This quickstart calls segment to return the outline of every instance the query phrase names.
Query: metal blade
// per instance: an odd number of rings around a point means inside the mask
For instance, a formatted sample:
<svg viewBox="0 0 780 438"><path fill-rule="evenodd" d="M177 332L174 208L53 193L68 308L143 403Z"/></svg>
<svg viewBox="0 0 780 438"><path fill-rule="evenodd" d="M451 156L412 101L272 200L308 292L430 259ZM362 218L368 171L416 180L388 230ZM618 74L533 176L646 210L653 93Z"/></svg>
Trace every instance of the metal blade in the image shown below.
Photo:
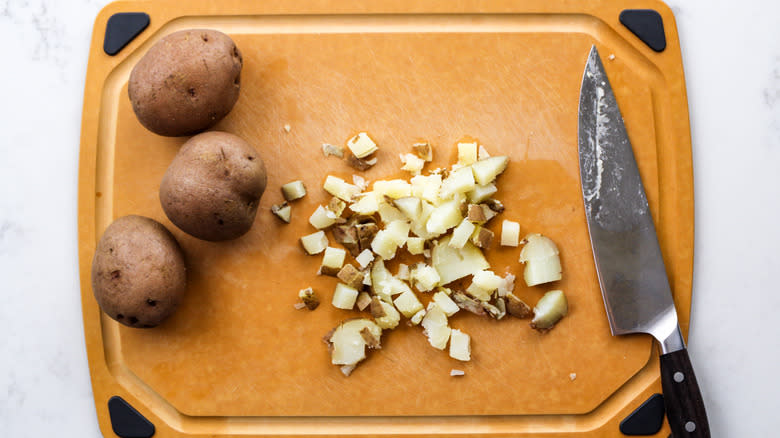
<svg viewBox="0 0 780 438"><path fill-rule="evenodd" d="M580 173L588 227L604 303L613 335L632 333L647 333L653 335L664 345L677 332L677 317L651 214L630 142L616 100L595 45L589 55L582 80L579 108L579 151Z"/></svg>

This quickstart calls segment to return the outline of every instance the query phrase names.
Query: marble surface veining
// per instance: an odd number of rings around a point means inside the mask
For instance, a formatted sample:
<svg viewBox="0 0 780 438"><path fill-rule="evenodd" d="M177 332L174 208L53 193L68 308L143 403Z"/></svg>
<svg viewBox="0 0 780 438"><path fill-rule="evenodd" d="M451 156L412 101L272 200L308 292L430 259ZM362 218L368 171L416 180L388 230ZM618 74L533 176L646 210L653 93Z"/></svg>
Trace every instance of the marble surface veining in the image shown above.
<svg viewBox="0 0 780 438"><path fill-rule="evenodd" d="M780 417L773 412L780 386L774 370L780 356L776 341L780 333L776 315L780 304L775 277L780 268L780 226L780 27L780 3L774 0L733 2L702 0L671 0L681 38L692 125L696 208L696 254L690 350L707 406L714 437L772 437L780 427ZM41 0L0 0L0 38L4 62L0 75L0 245L0 437L99 437L85 353L77 271L77 172L82 100L90 37L95 16L106 0L45 1Z"/></svg>

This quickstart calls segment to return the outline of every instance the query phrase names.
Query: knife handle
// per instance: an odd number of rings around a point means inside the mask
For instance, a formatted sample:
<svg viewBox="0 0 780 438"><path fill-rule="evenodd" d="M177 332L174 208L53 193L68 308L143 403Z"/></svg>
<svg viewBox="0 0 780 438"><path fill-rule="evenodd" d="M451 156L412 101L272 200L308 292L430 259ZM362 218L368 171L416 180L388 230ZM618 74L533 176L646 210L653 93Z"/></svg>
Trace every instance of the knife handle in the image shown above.
<svg viewBox="0 0 780 438"><path fill-rule="evenodd" d="M683 349L660 355L660 365L662 385L668 422L674 438L710 438L710 432L705 408L701 394L687 350Z"/></svg>

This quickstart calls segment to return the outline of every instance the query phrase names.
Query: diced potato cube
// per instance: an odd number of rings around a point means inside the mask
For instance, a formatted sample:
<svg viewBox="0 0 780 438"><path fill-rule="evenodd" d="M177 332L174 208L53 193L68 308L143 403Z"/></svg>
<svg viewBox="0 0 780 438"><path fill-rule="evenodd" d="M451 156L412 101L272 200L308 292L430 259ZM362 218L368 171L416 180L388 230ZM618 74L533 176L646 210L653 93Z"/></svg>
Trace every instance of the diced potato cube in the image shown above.
<svg viewBox="0 0 780 438"><path fill-rule="evenodd" d="M552 240L540 234L530 234L524 238L525 244L520 254L520 262L525 263L524 278L527 285L532 286L562 279L562 271L558 248Z"/></svg>
<svg viewBox="0 0 780 438"><path fill-rule="evenodd" d="M458 193L466 193L473 190L475 187L475 182L472 170L468 167L464 167L454 171L441 183L440 196L443 199L449 199Z"/></svg>
<svg viewBox="0 0 780 438"><path fill-rule="evenodd" d="M555 255L540 259L534 259L527 262L524 269L524 277L525 283L529 286L533 286L559 280L562 278L562 270L559 256Z"/></svg>
<svg viewBox="0 0 780 438"><path fill-rule="evenodd" d="M371 250L365 248L355 259L362 268L366 268L374 259L374 255Z"/></svg>
<svg viewBox="0 0 780 438"><path fill-rule="evenodd" d="M416 313L410 318L410 322L415 325L416 325L420 324L426 313L427 312L423 309L422 309Z"/></svg>
<svg viewBox="0 0 780 438"><path fill-rule="evenodd" d="M458 225L463 218L460 207L461 203L456 200L451 200L443 203L439 206L434 208L426 224L426 231L434 235L439 235L444 233L449 229Z"/></svg>
<svg viewBox="0 0 780 438"><path fill-rule="evenodd" d="M432 254L432 264L441 277L440 284L445 285L453 281L467 276L490 267L482 252L468 241L461 249L452 248L448 245L450 237L444 237L435 245Z"/></svg>
<svg viewBox="0 0 780 438"><path fill-rule="evenodd" d="M397 247L401 247L406 243L410 229L410 224L404 220L396 220L388 223L387 224L384 231L385 231L390 235Z"/></svg>
<svg viewBox="0 0 780 438"><path fill-rule="evenodd" d="M378 150L376 143L364 132L362 132L347 141L347 146L357 158L363 158L368 156Z"/></svg>
<svg viewBox="0 0 780 438"><path fill-rule="evenodd" d="M474 274L472 282L476 286L489 292L492 292L503 286L505 284L505 280L491 271L487 270L482 270L484 271L479 271Z"/></svg>
<svg viewBox="0 0 780 438"><path fill-rule="evenodd" d="M491 297L491 292L484 289L473 283L465 290L467 294L480 301L485 302L489 301Z"/></svg>
<svg viewBox="0 0 780 438"><path fill-rule="evenodd" d="M437 291L433 296L433 300L442 310L445 314L449 317L458 312L460 309L456 303L448 296L446 292L442 291Z"/></svg>
<svg viewBox="0 0 780 438"><path fill-rule="evenodd" d="M403 164L401 169L409 172L413 175L419 175L423 168L425 163L423 159L413 154L408 153L406 154L400 154L400 158Z"/></svg>
<svg viewBox="0 0 780 438"><path fill-rule="evenodd" d="M352 199L360 192L360 188L346 182L342 179L334 176L328 175L323 186L326 191L332 195L347 202L352 202Z"/></svg>
<svg viewBox="0 0 780 438"><path fill-rule="evenodd" d="M509 246L514 247L518 246L519 242L519 236L520 228L519 223L513 221L507 220L502 221L501 244L503 246Z"/></svg>
<svg viewBox="0 0 780 438"><path fill-rule="evenodd" d="M345 260L346 252L344 249L331 247L327 247L324 253L320 269L320 273L326 275L335 276L341 269Z"/></svg>
<svg viewBox="0 0 780 438"><path fill-rule="evenodd" d="M406 221L408 220L404 214L396 208L391 205L383 202L379 204L378 211L380 215L381 220L386 223L397 221Z"/></svg>
<svg viewBox="0 0 780 438"><path fill-rule="evenodd" d="M404 214L406 218L413 221L418 219L421 213L421 202L419 198L410 196L411 197L405 197L394 200L393 204L394 204L396 208Z"/></svg>
<svg viewBox="0 0 780 438"><path fill-rule="evenodd" d="M389 260L394 258L398 246L393 236L389 234L386 230L379 230L377 233L371 243L371 249L384 260Z"/></svg>
<svg viewBox="0 0 780 438"><path fill-rule="evenodd" d="M464 219L453 231L452 236L449 242L449 246L458 249L462 248L471 236L475 229L475 225L467 219Z"/></svg>
<svg viewBox="0 0 780 438"><path fill-rule="evenodd" d="M412 195L433 204L437 204L439 200L439 194L442 183L442 178L440 174L435 174L426 176L422 175L414 176L411 180L411 185Z"/></svg>
<svg viewBox="0 0 780 438"><path fill-rule="evenodd" d="M271 208L272 213L276 215L279 218L286 223L290 223L291 217L291 207L286 201L281 204L277 205L273 205Z"/></svg>
<svg viewBox="0 0 780 438"><path fill-rule="evenodd" d="M405 317L410 318L418 312L424 308L413 292L410 290L404 292L395 298L394 302L395 306Z"/></svg>
<svg viewBox="0 0 780 438"><path fill-rule="evenodd" d="M372 321L365 319L353 319L342 323L334 330L328 341L332 348L331 351L332 364L337 365L354 366L366 357L365 351L367 344L365 337L361 332L366 331L376 340L380 339L382 333L382 329Z"/></svg>
<svg viewBox="0 0 780 438"><path fill-rule="evenodd" d="M413 255L418 255L423 253L424 249L425 240L421 238L417 237L409 237L407 240L406 245L408 252Z"/></svg>
<svg viewBox="0 0 780 438"><path fill-rule="evenodd" d="M332 302L333 306L340 309L351 310L354 306L359 292L355 289L342 283L338 283L335 290Z"/></svg>
<svg viewBox="0 0 780 438"><path fill-rule="evenodd" d="M349 209L356 213L363 215L371 215L377 212L379 208L380 203L377 198L376 193L372 192L365 192L360 198L357 202L353 203L349 206Z"/></svg>
<svg viewBox="0 0 780 438"><path fill-rule="evenodd" d="M458 164L466 166L471 164L477 161L478 150L476 142L471 142L467 143L466 142L462 143L458 143L457 147L458 151Z"/></svg>
<svg viewBox="0 0 780 438"><path fill-rule="evenodd" d="M306 190L304 185L302 181L298 180L283 185L281 188L284 197L287 202L299 199L306 195Z"/></svg>
<svg viewBox="0 0 780 438"><path fill-rule="evenodd" d="M318 254L322 252L327 248L329 243L324 231L320 231L304 236L300 238L301 243L305 250L309 255L313 255Z"/></svg>
<svg viewBox="0 0 780 438"><path fill-rule="evenodd" d="M356 305L358 309L358 310L363 311L370 305L372 297L366 292L360 292L356 301Z"/></svg>
<svg viewBox="0 0 780 438"><path fill-rule="evenodd" d="M506 169L509 160L507 156L496 156L475 162L471 166L477 184L482 185L486 185L492 182Z"/></svg>
<svg viewBox="0 0 780 438"><path fill-rule="evenodd" d="M439 283L441 279L436 269L431 266L420 263L415 266L409 277L415 282L415 287L421 292L427 292L433 290Z"/></svg>
<svg viewBox="0 0 780 438"><path fill-rule="evenodd" d="M410 183L401 179L374 181L373 187L373 191L377 193L378 196L382 197L386 195L391 198L396 199L404 197L411 196L411 187Z"/></svg>
<svg viewBox="0 0 780 438"><path fill-rule="evenodd" d="M400 319L400 315L399 313L392 304L379 299L378 297L373 297L370 307L371 307L371 312L378 326L383 329L393 329L398 326Z"/></svg>
<svg viewBox="0 0 780 438"><path fill-rule="evenodd" d="M442 350L447 347L446 346L450 336L451 330L448 324L447 316L439 306L431 302L421 323L422 326L430 344L435 348Z"/></svg>
<svg viewBox="0 0 780 438"><path fill-rule="evenodd" d="M492 183L485 185L477 185L470 191L467 194L469 202L477 204L489 198L498 191L496 185Z"/></svg>
<svg viewBox="0 0 780 438"><path fill-rule="evenodd" d="M450 336L450 344L449 355L453 358L462 361L470 361L470 355L471 351L470 346L470 337L468 334L464 333L457 329L452 329Z"/></svg>
<svg viewBox="0 0 780 438"><path fill-rule="evenodd" d="M323 229L327 228L336 223L337 218L334 213L326 209L321 205L312 213L309 219L309 223L317 229Z"/></svg>

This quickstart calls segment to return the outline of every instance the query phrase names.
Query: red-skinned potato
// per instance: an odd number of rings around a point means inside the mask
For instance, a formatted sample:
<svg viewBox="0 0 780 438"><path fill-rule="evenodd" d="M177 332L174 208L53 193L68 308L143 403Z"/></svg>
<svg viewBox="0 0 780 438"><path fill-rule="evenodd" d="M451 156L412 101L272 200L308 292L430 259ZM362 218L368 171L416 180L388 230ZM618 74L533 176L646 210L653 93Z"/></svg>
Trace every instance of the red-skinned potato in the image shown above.
<svg viewBox="0 0 780 438"><path fill-rule="evenodd" d="M254 148L238 136L224 132L212 131L194 136L183 145L167 170L160 185L159 195L163 210L172 223L188 234L203 240L218 241L235 239L248 232L254 221L259 203L267 182L266 170L262 159Z"/></svg>
<svg viewBox="0 0 780 438"><path fill-rule="evenodd" d="M230 37L218 31L203 29L191 29L172 33L153 45L134 67L129 78L128 93L135 113L141 124L154 133L165 136L183 136L198 133L214 125L229 113L238 99L240 87L240 74L243 63L241 53Z"/></svg>
<svg viewBox="0 0 780 438"><path fill-rule="evenodd" d="M131 215L119 218L106 229L97 245L92 264L91 278L94 295L100 307L108 316L125 325L138 328L150 328L158 325L175 311L184 294L186 287L186 272L184 256L179 245L171 233L161 223L149 218Z"/></svg>

